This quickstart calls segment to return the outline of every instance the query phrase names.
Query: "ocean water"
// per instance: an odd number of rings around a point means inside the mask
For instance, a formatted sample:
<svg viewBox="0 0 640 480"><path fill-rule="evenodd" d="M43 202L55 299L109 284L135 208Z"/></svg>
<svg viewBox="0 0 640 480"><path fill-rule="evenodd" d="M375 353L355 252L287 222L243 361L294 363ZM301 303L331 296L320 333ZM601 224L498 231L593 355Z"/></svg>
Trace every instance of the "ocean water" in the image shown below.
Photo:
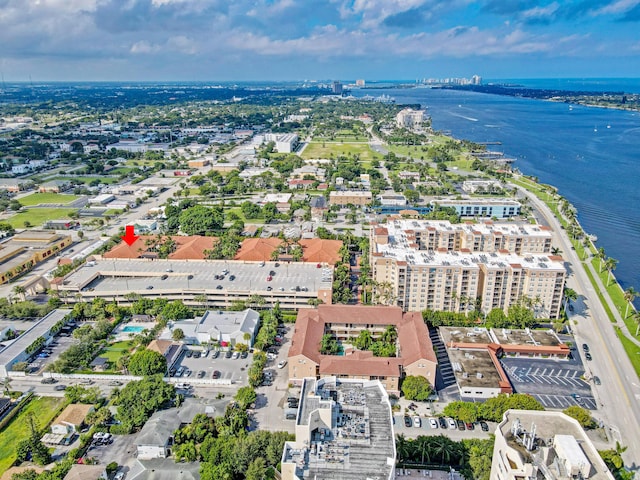
<svg viewBox="0 0 640 480"><path fill-rule="evenodd" d="M631 286L640 291L640 112L632 112L564 104L546 101L459 91L421 88L354 91L354 95L389 95L395 98L397 103L419 103L428 109L435 129L449 132L455 137L479 142L498 141L503 145L489 147L517 160L513 165L525 174L537 176L542 182L554 185L578 209L578 218L585 231L598 236L597 247L604 247L607 255L619 261L615 274L624 289ZM634 85L640 88L640 82L636 79Z"/></svg>

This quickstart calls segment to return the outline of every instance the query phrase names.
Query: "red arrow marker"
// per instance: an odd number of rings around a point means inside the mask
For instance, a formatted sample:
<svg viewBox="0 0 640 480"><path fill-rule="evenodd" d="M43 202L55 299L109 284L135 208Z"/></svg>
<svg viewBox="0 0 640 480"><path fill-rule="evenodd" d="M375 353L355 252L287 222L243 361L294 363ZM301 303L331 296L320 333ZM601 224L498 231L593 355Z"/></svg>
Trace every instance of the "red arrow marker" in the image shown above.
<svg viewBox="0 0 640 480"><path fill-rule="evenodd" d="M130 246L140 237L134 234L134 226L132 225L127 225L125 229L125 235L120 237Z"/></svg>

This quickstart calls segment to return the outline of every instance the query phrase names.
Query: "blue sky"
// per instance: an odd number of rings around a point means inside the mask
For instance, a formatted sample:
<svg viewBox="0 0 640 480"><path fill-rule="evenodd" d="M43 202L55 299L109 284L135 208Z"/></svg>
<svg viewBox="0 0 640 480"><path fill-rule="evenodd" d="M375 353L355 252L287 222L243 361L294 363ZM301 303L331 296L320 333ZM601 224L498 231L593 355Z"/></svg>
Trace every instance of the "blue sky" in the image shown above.
<svg viewBox="0 0 640 480"><path fill-rule="evenodd" d="M638 77L640 70L640 0L314 0L0 0L0 69L6 81L87 80L215 80L394 79L480 75L486 78L616 77Z"/></svg>

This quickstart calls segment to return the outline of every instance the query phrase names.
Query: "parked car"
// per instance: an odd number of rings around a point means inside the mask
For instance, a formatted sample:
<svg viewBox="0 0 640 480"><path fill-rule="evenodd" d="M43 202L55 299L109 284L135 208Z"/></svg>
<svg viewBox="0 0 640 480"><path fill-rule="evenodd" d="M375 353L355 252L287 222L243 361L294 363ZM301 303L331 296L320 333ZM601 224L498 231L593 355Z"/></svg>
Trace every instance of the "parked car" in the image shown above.
<svg viewBox="0 0 640 480"><path fill-rule="evenodd" d="M465 426L467 430L474 430L475 428L474 424L470 422L466 422Z"/></svg>
<svg viewBox="0 0 640 480"><path fill-rule="evenodd" d="M417 428L421 428L422 424L421 419L419 416L414 416L413 419L413 426Z"/></svg>
<svg viewBox="0 0 640 480"><path fill-rule="evenodd" d="M589 361L593 360L592 359L592 357L590 353L588 352L585 353L585 358Z"/></svg>
<svg viewBox="0 0 640 480"><path fill-rule="evenodd" d="M113 380L108 383L109 386L121 386L122 384L123 383L117 380ZM172 370L175 372L175 369Z"/></svg>
<svg viewBox="0 0 640 480"><path fill-rule="evenodd" d="M404 416L404 423L405 427L411 427L412 425L412 421L410 417L408 416Z"/></svg>
<svg viewBox="0 0 640 480"><path fill-rule="evenodd" d="M202 370L198 372L197 377L199 378L203 378L206 374L206 372Z"/></svg>
<svg viewBox="0 0 640 480"><path fill-rule="evenodd" d="M186 357L190 358L192 357L194 352L191 350L187 350L186 353Z"/></svg>
<svg viewBox="0 0 640 480"><path fill-rule="evenodd" d="M439 417L438 420L441 429L447 429L448 427L447 419L446 419L443 417Z"/></svg>
<svg viewBox="0 0 640 480"><path fill-rule="evenodd" d="M438 427L438 421L434 418L430 418L429 421L430 427L433 429L437 429Z"/></svg>
<svg viewBox="0 0 640 480"><path fill-rule="evenodd" d="M465 429L465 423L461 420L457 420L457 424L458 430L464 431Z"/></svg>
<svg viewBox="0 0 640 480"><path fill-rule="evenodd" d="M593 379L595 385L601 385L601 381L599 377L598 376L594 376Z"/></svg>
<svg viewBox="0 0 640 480"><path fill-rule="evenodd" d="M234 359L234 360L239 358L240 357L240 353L237 351L233 352L233 353L231 358Z"/></svg>
<svg viewBox="0 0 640 480"><path fill-rule="evenodd" d="M211 357L213 359L217 359L219 356L220 352L218 350L214 350L213 352L212 350Z"/></svg>
<svg viewBox="0 0 640 480"><path fill-rule="evenodd" d="M582 346L583 351L585 352L589 352L590 349L589 348L588 344L584 343Z"/></svg>
<svg viewBox="0 0 640 480"><path fill-rule="evenodd" d="M248 357L248 352L246 351L242 351L240 354L240 358L245 359Z"/></svg>
<svg viewBox="0 0 640 480"><path fill-rule="evenodd" d="M283 360L279 362L277 366L278 366L279 370L280 369L284 368L287 364L287 360Z"/></svg>
<svg viewBox="0 0 640 480"><path fill-rule="evenodd" d="M45 377L47 378L43 378L41 381L42 384L52 384L57 383L57 380L55 378L51 377Z"/></svg>
<svg viewBox="0 0 640 480"><path fill-rule="evenodd" d="M212 378L215 379L216 379L220 378L221 374L221 372L217 370L214 370L212 374Z"/></svg>
<svg viewBox="0 0 640 480"><path fill-rule="evenodd" d="M452 418L448 418L447 420L449 429L456 429L456 422Z"/></svg>
<svg viewBox="0 0 640 480"><path fill-rule="evenodd" d="M232 357L233 353L231 350L227 350L225 353L225 358L229 359L230 358Z"/></svg>
<svg viewBox="0 0 640 480"><path fill-rule="evenodd" d="M481 428L483 432L487 432L489 431L489 427L487 423L484 421L480 421L479 423Z"/></svg>
<svg viewBox="0 0 640 480"><path fill-rule="evenodd" d="M193 355L194 358L201 358L202 354L203 353L199 351L195 351Z"/></svg>

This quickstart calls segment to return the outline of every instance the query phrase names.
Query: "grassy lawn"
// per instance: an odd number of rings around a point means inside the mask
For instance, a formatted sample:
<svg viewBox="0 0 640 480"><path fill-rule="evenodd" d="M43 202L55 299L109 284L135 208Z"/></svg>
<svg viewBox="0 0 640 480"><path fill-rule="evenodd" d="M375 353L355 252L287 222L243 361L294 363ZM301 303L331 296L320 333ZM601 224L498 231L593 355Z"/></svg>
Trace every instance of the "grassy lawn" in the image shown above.
<svg viewBox="0 0 640 480"><path fill-rule="evenodd" d="M77 209L61 208L31 208L16 214L8 219L7 222L15 228L25 228L24 222L27 221L34 227L42 225L47 220L51 220L68 218L70 214L77 212Z"/></svg>
<svg viewBox="0 0 640 480"><path fill-rule="evenodd" d="M122 355L131 351L134 345L132 341L126 340L127 341L116 342L107 347L103 351L99 356L106 358L112 363L116 364L115 363Z"/></svg>
<svg viewBox="0 0 640 480"><path fill-rule="evenodd" d="M64 180L68 181L73 180L80 183L87 185L96 179L99 183L106 184L110 184L119 182L118 178L114 178L103 176L75 176L69 175L67 176L54 177L52 180Z"/></svg>
<svg viewBox="0 0 640 480"><path fill-rule="evenodd" d="M302 155L303 159L328 158L342 156L349 156L358 155L361 161L370 161L374 159L382 160L383 156L371 150L367 142L363 141L364 142L352 143L328 142L311 142L305 149Z"/></svg>
<svg viewBox="0 0 640 480"><path fill-rule="evenodd" d="M42 204L68 204L80 198L80 196L64 194L52 193L35 193L19 199L19 201L22 205L27 207Z"/></svg>
<svg viewBox="0 0 640 480"><path fill-rule="evenodd" d="M2 433L0 436L0 476L14 463L16 457L15 452L15 448L20 441L27 438L30 433L26 418L29 413L33 414L36 419L40 428L44 428L53 420L54 416L58 409L64 402L65 398L49 397L35 397L30 402L12 421Z"/></svg>
<svg viewBox="0 0 640 480"><path fill-rule="evenodd" d="M637 374L640 378L640 348L636 345L621 332L619 328L616 328L616 333L622 344Z"/></svg>

